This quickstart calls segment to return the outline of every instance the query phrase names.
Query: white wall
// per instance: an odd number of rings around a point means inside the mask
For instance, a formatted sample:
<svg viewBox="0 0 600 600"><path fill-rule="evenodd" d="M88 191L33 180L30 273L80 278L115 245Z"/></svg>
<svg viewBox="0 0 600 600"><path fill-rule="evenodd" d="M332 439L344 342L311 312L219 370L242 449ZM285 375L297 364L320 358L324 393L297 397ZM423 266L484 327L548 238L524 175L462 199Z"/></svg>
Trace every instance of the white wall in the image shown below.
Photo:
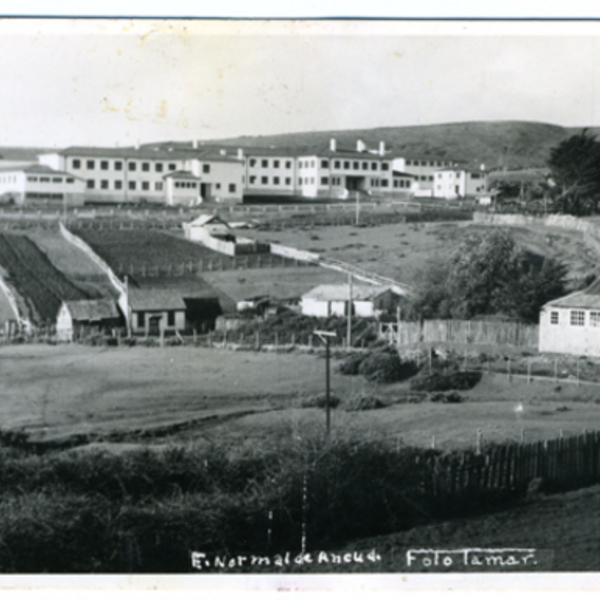
<svg viewBox="0 0 600 600"><path fill-rule="evenodd" d="M548 307L540 313L539 344L539 351L569 354L583 356L600 356L600 326L591 326L590 310L584 310L585 316L584 326L571 325L571 311L581 309L572 309ZM551 324L550 317L552 312L558 313L558 324ZM594 312L600 313L600 309Z"/></svg>

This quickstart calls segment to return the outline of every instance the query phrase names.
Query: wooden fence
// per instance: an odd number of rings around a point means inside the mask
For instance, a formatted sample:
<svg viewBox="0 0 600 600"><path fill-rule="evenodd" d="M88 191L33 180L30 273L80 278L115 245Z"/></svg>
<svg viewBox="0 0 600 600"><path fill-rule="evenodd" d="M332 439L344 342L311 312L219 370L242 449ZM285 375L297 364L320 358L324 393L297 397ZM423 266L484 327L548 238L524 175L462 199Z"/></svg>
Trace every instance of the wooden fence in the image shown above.
<svg viewBox="0 0 600 600"><path fill-rule="evenodd" d="M399 346L421 343L491 344L502 345L510 345L520 347L537 347L539 336L538 326L511 322L478 321L460 320L427 320L422 322L414 321L401 321L394 323L379 323L379 337Z"/></svg>
<svg viewBox="0 0 600 600"><path fill-rule="evenodd" d="M473 452L431 456L430 464L431 481L423 483L432 496L448 504L448 508L452 509L452 504L464 502L471 498L506 494L521 496L537 487L531 484L535 479L543 491L560 491L579 488L600 483L600 432L594 431L579 435L525 444L514 444L493 446L481 453Z"/></svg>

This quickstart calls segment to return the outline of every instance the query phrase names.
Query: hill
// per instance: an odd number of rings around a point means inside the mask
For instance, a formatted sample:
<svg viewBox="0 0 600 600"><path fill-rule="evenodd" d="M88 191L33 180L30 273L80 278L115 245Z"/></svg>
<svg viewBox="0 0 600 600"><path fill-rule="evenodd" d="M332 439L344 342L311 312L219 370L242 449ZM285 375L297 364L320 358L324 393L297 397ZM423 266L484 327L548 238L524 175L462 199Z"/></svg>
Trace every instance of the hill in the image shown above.
<svg viewBox="0 0 600 600"><path fill-rule="evenodd" d="M409 156L430 156L464 161L474 166L484 163L488 168L494 169L505 165L509 168L536 167L545 165L550 149L581 129L567 128L551 124L521 121L492 121L488 122L469 122L414 126L390 127L336 131L322 131L260 136L246 136L217 140L208 140L203 143L237 146L276 147L305 147L317 145L327 145L332 137L336 138L339 147L354 147L358 138L371 147L377 147L379 141L385 141L387 149L393 149L395 154L405 154Z"/></svg>
<svg viewBox="0 0 600 600"><path fill-rule="evenodd" d="M58 149L54 148L34 147L4 147L0 146L0 160L13 161L29 161L36 162L38 159L38 154L55 151Z"/></svg>

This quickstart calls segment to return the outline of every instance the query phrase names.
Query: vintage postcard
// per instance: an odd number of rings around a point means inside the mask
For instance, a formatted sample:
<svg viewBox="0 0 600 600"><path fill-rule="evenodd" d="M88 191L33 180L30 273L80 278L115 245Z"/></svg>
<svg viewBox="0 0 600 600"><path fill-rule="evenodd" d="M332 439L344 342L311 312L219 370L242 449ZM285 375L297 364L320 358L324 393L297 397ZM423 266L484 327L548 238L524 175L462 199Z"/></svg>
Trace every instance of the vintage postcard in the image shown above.
<svg viewBox="0 0 600 600"><path fill-rule="evenodd" d="M0 132L0 586L126 587L213 591L371 591L595 589L600 568L600 281L597 268L600 249L600 21L98 19L8 19L0 20L3 126Z"/></svg>

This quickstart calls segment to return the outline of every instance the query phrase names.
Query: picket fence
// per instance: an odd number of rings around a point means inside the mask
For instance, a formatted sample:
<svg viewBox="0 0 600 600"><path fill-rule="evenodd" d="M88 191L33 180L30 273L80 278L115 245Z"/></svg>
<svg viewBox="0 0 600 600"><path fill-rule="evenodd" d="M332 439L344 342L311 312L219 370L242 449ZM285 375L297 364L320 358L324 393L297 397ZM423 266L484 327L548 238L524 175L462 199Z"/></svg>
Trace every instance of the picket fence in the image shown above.
<svg viewBox="0 0 600 600"><path fill-rule="evenodd" d="M393 323L379 323L379 337L398 346L420 343L492 344L503 345L510 345L518 347L537 347L539 336L538 326L511 322L478 321L464 320L426 320L421 322L415 321L401 321Z"/></svg>
<svg viewBox="0 0 600 600"><path fill-rule="evenodd" d="M473 452L430 456L430 466L431 480L423 483L429 494L452 507L452 503L463 502L470 497L483 497L503 492L511 496L520 496L540 488L544 491L561 491L580 488L600 483L600 431L591 431L579 435L525 444L514 444L493 446L481 453Z"/></svg>

